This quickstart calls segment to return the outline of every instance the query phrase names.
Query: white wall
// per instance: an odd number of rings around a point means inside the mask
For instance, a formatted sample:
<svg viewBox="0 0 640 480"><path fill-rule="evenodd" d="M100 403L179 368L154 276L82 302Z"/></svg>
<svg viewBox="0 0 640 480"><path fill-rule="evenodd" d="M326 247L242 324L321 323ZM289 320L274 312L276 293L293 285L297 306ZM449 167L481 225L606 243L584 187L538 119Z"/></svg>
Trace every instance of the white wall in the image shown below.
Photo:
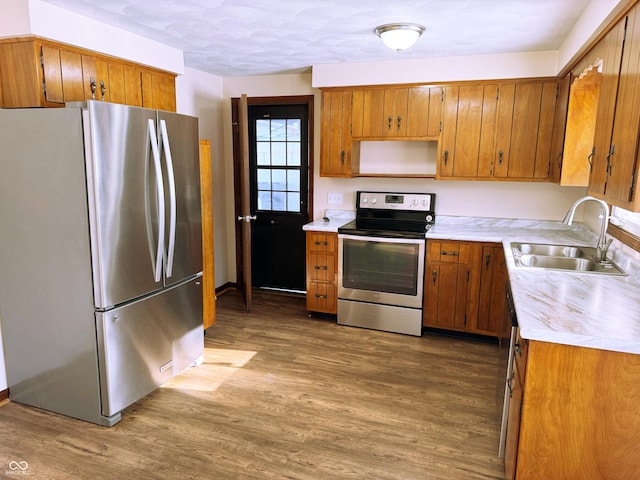
<svg viewBox="0 0 640 480"><path fill-rule="evenodd" d="M215 280L216 288L227 282L230 275L228 268L227 254L229 241L233 245L233 238L228 235L225 227L229 210L227 203L225 181L228 167L224 160L224 149L222 133L223 129L222 94L223 78L186 67L184 75L176 78L176 109L180 113L196 116L199 120L200 138L211 141L214 230Z"/></svg>

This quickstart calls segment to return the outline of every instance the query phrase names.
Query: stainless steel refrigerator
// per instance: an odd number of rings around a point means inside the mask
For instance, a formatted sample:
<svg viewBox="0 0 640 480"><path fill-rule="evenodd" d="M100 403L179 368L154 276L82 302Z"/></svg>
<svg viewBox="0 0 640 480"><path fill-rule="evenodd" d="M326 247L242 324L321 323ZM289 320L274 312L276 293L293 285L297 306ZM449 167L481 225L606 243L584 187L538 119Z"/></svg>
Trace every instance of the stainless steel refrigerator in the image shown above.
<svg viewBox="0 0 640 480"><path fill-rule="evenodd" d="M0 109L0 316L10 400L103 425L113 425L121 419L121 411L203 357L201 216L197 119L184 115L94 101L59 108Z"/></svg>

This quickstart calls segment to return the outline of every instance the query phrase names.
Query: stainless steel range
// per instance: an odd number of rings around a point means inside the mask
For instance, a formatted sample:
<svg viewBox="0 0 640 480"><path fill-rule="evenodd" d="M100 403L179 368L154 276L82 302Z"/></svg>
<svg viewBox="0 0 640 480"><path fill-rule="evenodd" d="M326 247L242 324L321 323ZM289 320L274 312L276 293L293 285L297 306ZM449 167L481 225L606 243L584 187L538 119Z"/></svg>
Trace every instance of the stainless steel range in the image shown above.
<svg viewBox="0 0 640 480"><path fill-rule="evenodd" d="M418 336L422 334L422 316L425 244L425 232L435 223L435 193L406 193L358 191L356 202L356 220L338 229L338 324L381 330Z"/></svg>

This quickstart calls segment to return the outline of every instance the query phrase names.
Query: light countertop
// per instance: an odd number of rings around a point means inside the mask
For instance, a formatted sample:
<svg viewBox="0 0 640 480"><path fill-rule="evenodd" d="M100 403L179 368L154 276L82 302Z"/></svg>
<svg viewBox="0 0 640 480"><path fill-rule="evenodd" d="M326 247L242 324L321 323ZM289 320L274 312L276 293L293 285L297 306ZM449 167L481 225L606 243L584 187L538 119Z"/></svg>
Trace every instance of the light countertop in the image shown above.
<svg viewBox="0 0 640 480"><path fill-rule="evenodd" d="M630 353L640 354L640 254L614 239L609 251L610 258L627 272L627 276L619 276L516 267L510 242L524 242L595 246L597 235L579 223L569 226L559 222L528 220L437 216L435 225L426 233L426 239L443 239L502 243L521 335L526 339ZM305 225L304 230L336 232L338 228L355 218L355 211L327 210L325 214L330 221L319 219Z"/></svg>
<svg viewBox="0 0 640 480"><path fill-rule="evenodd" d="M560 222L546 222L458 217L438 217L435 225L426 235L426 239L442 239L501 242L505 250L505 257L521 334L523 338L542 341L631 353L640 354L640 272L637 254L615 239L610 249L610 257L627 272L627 276L603 275L517 267L509 243L516 241L595 246L596 235L581 225L566 226Z"/></svg>
<svg viewBox="0 0 640 480"><path fill-rule="evenodd" d="M354 210L331 210L327 209L325 213L325 217L328 221L322 218L306 224L303 226L303 230L330 232L337 233L338 228L354 220L356 214Z"/></svg>

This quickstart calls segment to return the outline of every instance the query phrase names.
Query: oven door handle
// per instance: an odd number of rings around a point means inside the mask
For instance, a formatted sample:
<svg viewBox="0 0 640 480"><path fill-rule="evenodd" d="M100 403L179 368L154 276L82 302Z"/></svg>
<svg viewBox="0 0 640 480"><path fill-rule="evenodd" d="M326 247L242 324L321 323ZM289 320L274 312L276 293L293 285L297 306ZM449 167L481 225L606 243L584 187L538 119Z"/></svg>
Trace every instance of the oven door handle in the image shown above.
<svg viewBox="0 0 640 480"><path fill-rule="evenodd" d="M338 238L342 239L360 241L365 241L381 243L391 243L410 244L414 244L419 245L425 243L425 238L420 238L416 239L412 238L381 237L375 236L349 235L351 234L338 234Z"/></svg>

